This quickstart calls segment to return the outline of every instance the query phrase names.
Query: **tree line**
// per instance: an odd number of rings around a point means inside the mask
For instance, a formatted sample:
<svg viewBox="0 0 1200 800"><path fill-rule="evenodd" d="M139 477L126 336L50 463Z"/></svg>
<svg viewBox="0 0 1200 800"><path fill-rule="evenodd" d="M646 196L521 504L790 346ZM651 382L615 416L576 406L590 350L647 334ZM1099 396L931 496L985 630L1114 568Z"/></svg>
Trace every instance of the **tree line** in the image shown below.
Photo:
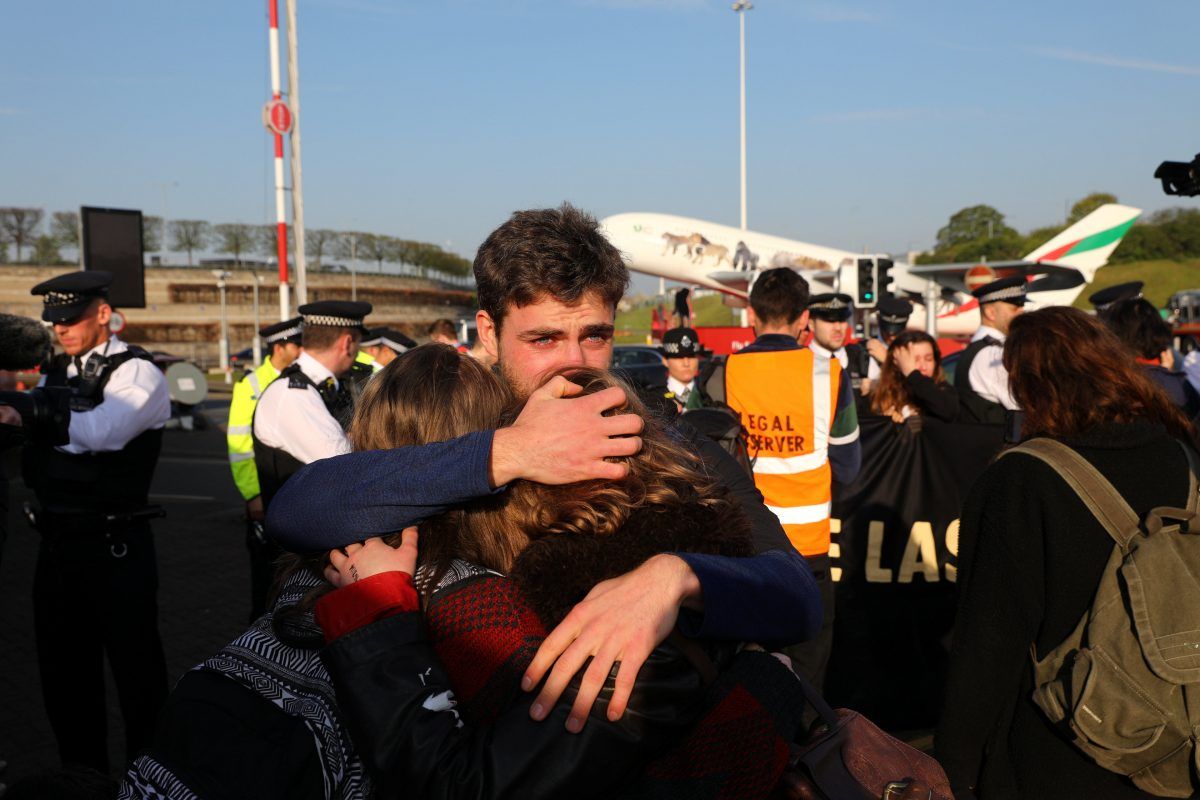
<svg viewBox="0 0 1200 800"><path fill-rule="evenodd" d="M1114 194L1099 192L1091 194L1073 205L1066 223L1038 228L1023 234L1006 224L1004 215L992 206L980 205L964 208L950 217L948 224L938 231L934 248L916 258L917 264L959 263L985 260L993 261L1020 259L1103 204L1119 202ZM1170 208L1140 218L1114 252L1108 263L1120 263L1148 260L1180 260L1200 257L1200 209Z"/></svg>
<svg viewBox="0 0 1200 800"><path fill-rule="evenodd" d="M381 273L384 263L409 265L421 272L436 271L455 276L471 274L472 262L435 244L367 232L308 229L305 234L306 257L314 269L321 269L326 258L355 259L375 263ZM273 257L277 254L277 229L275 225L255 225L240 223L211 224L201 220L169 220L165 226L162 217L144 215L143 220L143 250L148 251L170 251L187 254L188 267L193 265L195 252L211 251L228 255L236 264L253 255ZM0 262L9 262L9 245L13 248L13 263L48 265L62 264L61 248L80 248L78 212L54 212L47 219L42 208L0 208ZM294 250L294 231L288 227L288 251Z"/></svg>

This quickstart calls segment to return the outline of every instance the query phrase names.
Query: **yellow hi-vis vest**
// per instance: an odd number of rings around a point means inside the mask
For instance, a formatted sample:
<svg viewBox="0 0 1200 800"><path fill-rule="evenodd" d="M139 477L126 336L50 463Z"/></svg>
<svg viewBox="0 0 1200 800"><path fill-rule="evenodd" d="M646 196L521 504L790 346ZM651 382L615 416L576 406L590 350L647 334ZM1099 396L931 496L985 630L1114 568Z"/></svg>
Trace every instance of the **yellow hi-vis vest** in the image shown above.
<svg viewBox="0 0 1200 800"><path fill-rule="evenodd" d="M742 353L729 356L726 366L726 401L739 415L748 435L748 452L754 460L754 479L769 509L775 513L794 547L804 556L822 555L829 551L832 474L828 456L830 433L836 411L841 368L837 360L817 357L810 349L799 349Z"/></svg>
<svg viewBox="0 0 1200 800"><path fill-rule="evenodd" d="M248 374L234 386L229 413L227 429L227 443L229 460L235 484L245 500L250 500L260 494L258 475L254 459L252 429L253 416L258 401L266 387L278 377L280 373L267 358L262 365Z"/></svg>
<svg viewBox="0 0 1200 800"><path fill-rule="evenodd" d="M383 367L370 354L362 350L359 350L355 358L356 362L370 366L372 370L372 373L378 373Z"/></svg>

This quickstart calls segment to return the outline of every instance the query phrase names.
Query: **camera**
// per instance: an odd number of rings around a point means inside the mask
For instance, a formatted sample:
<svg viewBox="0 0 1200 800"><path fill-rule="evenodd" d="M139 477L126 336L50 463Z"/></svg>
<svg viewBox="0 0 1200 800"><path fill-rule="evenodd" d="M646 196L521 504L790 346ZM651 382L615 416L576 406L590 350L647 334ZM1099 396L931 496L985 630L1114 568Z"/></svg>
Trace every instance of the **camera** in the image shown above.
<svg viewBox="0 0 1200 800"><path fill-rule="evenodd" d="M5 426L4 435L0 440L0 450L28 441L53 446L69 444L69 423L70 407L73 391L67 387L38 387L27 392L11 391L0 392L0 405L12 406L21 416L22 424L20 428Z"/></svg>
<svg viewBox="0 0 1200 800"><path fill-rule="evenodd" d="M859 345L847 347L846 350L849 370L852 376L860 378L868 376L869 372L870 357L865 345L860 343Z"/></svg>
<svg viewBox="0 0 1200 800"><path fill-rule="evenodd" d="M1155 178L1161 180L1164 192L1168 195L1186 196L1190 197L1200 195L1200 153L1190 162L1181 162L1165 161L1161 163L1154 173Z"/></svg>

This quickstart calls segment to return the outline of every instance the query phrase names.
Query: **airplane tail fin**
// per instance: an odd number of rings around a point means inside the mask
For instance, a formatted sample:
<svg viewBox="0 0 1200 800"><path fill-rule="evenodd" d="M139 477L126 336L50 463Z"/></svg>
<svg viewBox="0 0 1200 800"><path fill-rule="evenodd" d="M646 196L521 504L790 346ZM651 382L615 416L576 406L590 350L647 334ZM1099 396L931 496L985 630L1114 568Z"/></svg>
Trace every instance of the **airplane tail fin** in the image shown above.
<svg viewBox="0 0 1200 800"><path fill-rule="evenodd" d="M1142 209L1116 204L1104 204L1027 255L1024 260L1038 262L1049 262L1078 269L1087 283L1091 283L1097 270L1106 264L1109 257L1140 215Z"/></svg>

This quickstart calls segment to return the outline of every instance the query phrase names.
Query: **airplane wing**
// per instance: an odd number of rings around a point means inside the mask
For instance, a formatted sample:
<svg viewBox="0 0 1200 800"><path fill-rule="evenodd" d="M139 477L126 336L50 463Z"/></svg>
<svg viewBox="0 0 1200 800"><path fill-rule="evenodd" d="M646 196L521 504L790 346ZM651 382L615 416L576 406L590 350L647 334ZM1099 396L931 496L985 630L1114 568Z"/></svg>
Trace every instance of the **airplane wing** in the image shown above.
<svg viewBox="0 0 1200 800"><path fill-rule="evenodd" d="M714 271L707 273L706 277L722 284L732 293L745 297L748 292L750 282L761 269L751 269L749 270L726 270ZM804 270L803 275L810 283L814 281L824 282L832 286L837 279L839 274L837 270Z"/></svg>
<svg viewBox="0 0 1200 800"><path fill-rule="evenodd" d="M727 288L728 293L743 298L748 296L749 283L753 273L752 271L732 270L721 270L707 273L706 277L720 283Z"/></svg>
<svg viewBox="0 0 1200 800"><path fill-rule="evenodd" d="M1085 281L1083 274L1074 267L1052 263L1020 260L980 263L976 262L921 265L910 265L906 268L909 274L931 280L946 288L961 292L970 293L965 281L968 275L986 282L1019 275L1030 281L1026 291L1032 292L1068 289L1082 285Z"/></svg>

